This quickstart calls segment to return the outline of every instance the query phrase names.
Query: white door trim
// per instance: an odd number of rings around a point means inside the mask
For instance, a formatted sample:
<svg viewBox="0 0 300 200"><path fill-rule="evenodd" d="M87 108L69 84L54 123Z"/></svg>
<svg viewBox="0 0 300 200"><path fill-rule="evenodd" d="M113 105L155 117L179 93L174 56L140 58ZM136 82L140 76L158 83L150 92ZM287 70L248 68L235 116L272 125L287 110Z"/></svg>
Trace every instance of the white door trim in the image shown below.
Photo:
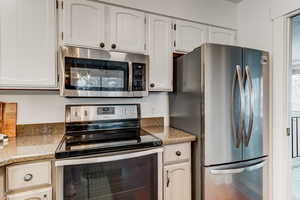
<svg viewBox="0 0 300 200"><path fill-rule="evenodd" d="M286 130L290 125L288 114L289 114L289 71L291 47L290 42L290 30L291 26L290 20L292 16L300 13L298 10L297 12L293 12L281 17L274 19L273 24L273 58L272 81L272 92L271 113L272 119L271 125L272 141L272 174L271 178L272 188L272 195L270 199L279 200L284 200L282 199L291 200L292 198L292 168L291 145L290 137L286 135Z"/></svg>

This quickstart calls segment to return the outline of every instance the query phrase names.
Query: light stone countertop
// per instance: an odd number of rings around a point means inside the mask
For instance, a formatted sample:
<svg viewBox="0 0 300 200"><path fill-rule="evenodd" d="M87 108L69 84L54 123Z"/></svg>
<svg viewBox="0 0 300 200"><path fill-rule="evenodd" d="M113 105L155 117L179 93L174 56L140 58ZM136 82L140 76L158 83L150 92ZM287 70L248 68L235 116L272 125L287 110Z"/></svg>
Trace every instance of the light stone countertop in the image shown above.
<svg viewBox="0 0 300 200"><path fill-rule="evenodd" d="M143 130L161 139L165 145L172 144L182 143L187 142L191 142L196 140L196 136L192 135L191 134L171 127L156 126L152 126L154 127L143 127Z"/></svg>
<svg viewBox="0 0 300 200"><path fill-rule="evenodd" d="M15 163L38 160L47 159L53 159L55 151L60 141L63 136L62 134L51 134L49 135L21 136L14 138L9 138L9 144L3 147L2 148L0 144L0 167ZM143 127L143 129L149 133L154 135L162 140L164 144L174 144L178 143L191 142L196 140L196 137L186 132L176 129L170 127L156 126L151 127Z"/></svg>
<svg viewBox="0 0 300 200"><path fill-rule="evenodd" d="M13 138L9 138L8 145L3 146L0 143L0 167L14 163L28 161L54 158L54 153L63 135L55 134L57 135L51 135L29 136L24 136Z"/></svg>

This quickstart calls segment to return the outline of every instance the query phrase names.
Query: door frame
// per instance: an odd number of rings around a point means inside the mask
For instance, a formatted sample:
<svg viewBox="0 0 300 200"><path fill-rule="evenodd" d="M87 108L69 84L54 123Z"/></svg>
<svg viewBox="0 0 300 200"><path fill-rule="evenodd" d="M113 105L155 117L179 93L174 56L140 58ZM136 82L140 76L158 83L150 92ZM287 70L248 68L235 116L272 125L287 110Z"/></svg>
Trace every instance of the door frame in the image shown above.
<svg viewBox="0 0 300 200"><path fill-rule="evenodd" d="M292 199L292 168L291 145L291 138L287 133L287 128L290 128L290 123L288 115L289 113L289 99L290 95L289 86L289 76L290 70L289 70L291 54L291 17L300 14L300 10L296 10L273 20L273 62L271 84L272 86L271 91L272 99L270 103L271 126L270 131L272 138L271 143L272 152L271 159L272 163L270 180L271 186L270 199L278 200L287 199L287 200Z"/></svg>

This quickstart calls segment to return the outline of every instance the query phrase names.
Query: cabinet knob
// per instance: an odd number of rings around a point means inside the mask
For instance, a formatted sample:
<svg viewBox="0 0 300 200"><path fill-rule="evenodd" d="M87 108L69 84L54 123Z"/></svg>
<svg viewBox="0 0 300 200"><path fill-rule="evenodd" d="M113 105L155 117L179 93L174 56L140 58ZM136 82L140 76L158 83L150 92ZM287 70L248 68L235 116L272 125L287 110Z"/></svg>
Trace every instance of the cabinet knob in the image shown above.
<svg viewBox="0 0 300 200"><path fill-rule="evenodd" d="M176 155L179 156L181 156L181 152L180 151L176 151Z"/></svg>
<svg viewBox="0 0 300 200"><path fill-rule="evenodd" d="M114 49L116 49L116 44L112 44L111 48Z"/></svg>
<svg viewBox="0 0 300 200"><path fill-rule="evenodd" d="M33 176L30 172L28 175L27 173L24 177L24 181L28 182L32 180Z"/></svg>
<svg viewBox="0 0 300 200"><path fill-rule="evenodd" d="M151 88L154 88L155 86L154 82L153 84L152 82L150 85Z"/></svg>
<svg viewBox="0 0 300 200"><path fill-rule="evenodd" d="M102 41L100 44L101 49L102 48L106 47L105 46L105 45Z"/></svg>

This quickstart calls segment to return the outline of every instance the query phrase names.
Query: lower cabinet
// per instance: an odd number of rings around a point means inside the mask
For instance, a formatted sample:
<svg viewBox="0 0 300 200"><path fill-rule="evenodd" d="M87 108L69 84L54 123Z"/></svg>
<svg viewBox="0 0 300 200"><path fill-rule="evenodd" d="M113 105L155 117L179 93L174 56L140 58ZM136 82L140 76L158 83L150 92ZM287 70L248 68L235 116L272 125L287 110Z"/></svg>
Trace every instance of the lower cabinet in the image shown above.
<svg viewBox="0 0 300 200"><path fill-rule="evenodd" d="M164 200L191 200L191 159L190 161L191 155L191 150L190 152L191 144L189 143L181 143L183 144L166 145L164 151Z"/></svg>
<svg viewBox="0 0 300 200"><path fill-rule="evenodd" d="M165 195L165 200L190 200L191 198L191 168L190 163L186 162L183 163L170 165L165 167L164 168L164 187L165 192L164 197Z"/></svg>
<svg viewBox="0 0 300 200"><path fill-rule="evenodd" d="M52 188L50 187L46 188L34 190L31 190L27 192L25 192L9 195L7 196L7 200L52 200Z"/></svg>

